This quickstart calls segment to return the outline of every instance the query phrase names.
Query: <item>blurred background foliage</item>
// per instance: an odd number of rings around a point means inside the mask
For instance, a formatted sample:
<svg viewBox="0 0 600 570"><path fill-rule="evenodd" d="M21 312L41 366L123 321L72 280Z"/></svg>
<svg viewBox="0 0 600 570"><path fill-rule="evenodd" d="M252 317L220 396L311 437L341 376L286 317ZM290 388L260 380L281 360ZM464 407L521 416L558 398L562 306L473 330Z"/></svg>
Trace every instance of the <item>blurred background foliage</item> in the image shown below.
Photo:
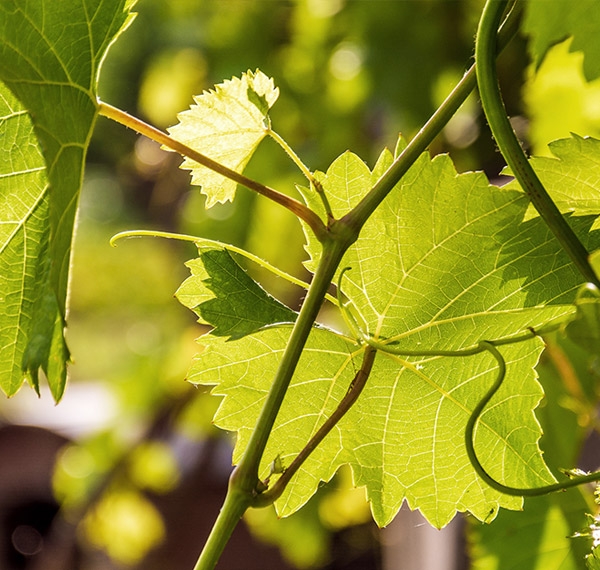
<svg viewBox="0 0 600 570"><path fill-rule="evenodd" d="M72 525L82 521L72 537L104 552L103 566L80 566L86 568L162 567L152 549L169 548L171 526L163 521L159 496L182 486L208 453L223 486L230 468L227 437L213 428L210 421L218 402L183 382L196 347L194 340L203 332L172 295L188 273L183 263L196 255L190 244L154 239L124 240L111 249L109 238L124 229L149 228L197 235L240 245L290 273L309 279L302 266L303 240L299 225L287 211L240 188L235 204L218 205L207 211L200 190L190 187L188 174L178 169L179 157L105 119L99 119L91 146L75 240L68 337L74 360L65 402L52 409L22 393L12 402L0 402L0 417L6 422L43 424L72 438L73 444L62 450L53 479L54 489ZM371 165L383 146L393 147L400 131L410 139L428 118L472 62L473 38L483 0L423 0L401 1L333 0L138 0L136 21L112 48L102 70L100 97L162 128L175 124L178 113L192 104L192 96L246 70L258 68L274 78L281 94L271 113L272 124L312 169L324 170L335 157L350 148ZM570 133L600 135L600 83L583 78L581 55L568 51L568 42L555 46L538 70L528 64L523 38L516 38L499 62L509 112L524 141L538 154L547 153L547 142ZM377 549L362 491L341 492L352 485L345 471L294 518L278 522L270 509L248 513L247 522L261 540L279 545L288 564L303 568L378 568L378 556L364 554ZM503 166L473 94L430 149L451 154L459 171L483 168L493 179ZM295 193L294 184L304 182L280 148L266 140L245 173L284 192ZM258 272L267 289L296 309L304 293ZM191 566L203 539L202 532L194 532L185 563ZM362 540L343 538L344 527L360 528ZM334 563L335 551L350 559L345 566ZM331 547L335 536L342 536L341 549Z"/></svg>

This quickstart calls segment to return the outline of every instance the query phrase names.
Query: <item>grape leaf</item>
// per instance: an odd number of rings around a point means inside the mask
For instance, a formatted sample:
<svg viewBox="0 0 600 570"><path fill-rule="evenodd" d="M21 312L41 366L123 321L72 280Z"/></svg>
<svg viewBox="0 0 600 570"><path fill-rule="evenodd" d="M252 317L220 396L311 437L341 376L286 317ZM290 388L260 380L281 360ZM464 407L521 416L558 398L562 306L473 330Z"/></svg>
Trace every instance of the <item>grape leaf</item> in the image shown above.
<svg viewBox="0 0 600 570"><path fill-rule="evenodd" d="M370 219L341 265L352 267L341 285L367 333L401 342L408 349L453 350L476 344L480 340L502 338L569 315L580 277L539 219L522 221L528 203L523 193L491 187L480 173L457 175L448 157L423 155ZM365 485L375 520L381 525L389 523L405 499L437 527L445 525L457 511L469 511L483 521L494 517L499 507L520 508L521 499L498 494L480 480L468 460L463 440L468 416L496 375L496 364L487 353L467 358L404 358L378 353L369 381L357 403L305 463L276 504L280 515L290 515L308 500L322 480L329 480L341 464L351 464L356 485ZM533 412L542 395L533 370L542 349L538 340L501 348L509 366L505 385L484 413L475 440L483 463L497 479L516 486L535 486L552 480L536 444L541 433ZM288 463L337 405L361 363L363 347L329 330L313 330L263 456L262 476L266 477L275 456ZM289 335L288 326L260 331L225 346L220 338L202 337L203 351L194 361L189 381L216 386L213 393L225 396L214 423L239 434L233 460L238 461L254 426ZM373 173L356 155L345 153L323 174L318 174L336 217L344 213L365 194L393 157L384 151ZM309 241L312 267L321 251ZM581 232L587 233L591 220L581 216ZM318 209L319 199L307 195L310 205Z"/></svg>
<svg viewBox="0 0 600 570"><path fill-rule="evenodd" d="M240 267L226 250L201 248L197 259L191 261L186 264L190 269L192 274L177 291L176 296L181 303L192 310L200 317L199 322L213 326L212 336L228 336L234 340L256 331L267 325L278 323L290 323L295 321L297 314L270 295L259 285Z"/></svg>
<svg viewBox="0 0 600 570"><path fill-rule="evenodd" d="M94 0L42 0L26 3L15 0L4 0L0 5L0 78L5 85L2 89L2 126L7 136L3 141L5 153L0 157L2 216L0 263L3 268L0 319L3 357L0 372L0 386L9 396L16 392L25 377L37 388L39 366L45 371L55 400L60 399L65 385L68 354L63 336L73 227L85 156L97 109L95 90L101 62L111 42L130 20L129 9L132 0L107 0L100 3ZM32 119L35 135L27 124L26 111ZM6 86L18 98L19 104L7 93ZM42 156L48 173L43 172ZM20 184L30 181L31 185L24 187Z"/></svg>
<svg viewBox="0 0 600 570"><path fill-rule="evenodd" d="M275 102L280 91L274 87L273 80L258 70L245 72L241 78L233 78L218 85L214 89L194 98L196 104L178 115L179 123L167 130L171 136L216 161L240 173L242 172L260 142L268 132L268 111ZM180 167L191 171L192 184L201 186L202 192L207 196L206 207L210 207L217 203L233 199L238 184L186 157Z"/></svg>
<svg viewBox="0 0 600 570"><path fill-rule="evenodd" d="M565 305L573 301L580 281L577 273L552 236L537 217L520 224L529 203L523 193L490 186L482 173L457 174L449 158L443 154L432 159L424 153L362 229L360 239L349 250L341 265L351 267L344 277L343 292L353 303L368 334L400 342L408 348L436 347L441 350L454 350L475 344L482 339L503 337L531 327L537 328L549 320L571 312ZM334 212L355 205L373 184L376 177L360 159L347 152L333 163L321 180ZM585 240L591 221L590 217L580 217L577 227ZM311 269L320 253L310 242ZM313 196L307 196L314 208L318 206ZM380 160L379 168L385 167L385 160Z"/></svg>
<svg viewBox="0 0 600 570"><path fill-rule="evenodd" d="M62 335L63 324L50 283L49 248L49 195L44 160L38 145L29 116L20 103L4 85L0 84L0 319L0 386L7 395L12 395L21 387L24 376L38 390L37 370L41 367L48 377L56 399L60 398L66 377L65 364L68 359L68 351Z"/></svg>
<svg viewBox="0 0 600 570"><path fill-rule="evenodd" d="M597 0L579 0L575 3L571 0L555 0L551 1L529 0L526 5L526 10L522 30L531 36L529 44L529 51L534 62L539 65L549 47L568 37L573 36L571 51L583 51L585 55L584 62L584 72L588 80L592 80L600 76L600 39L598 33L600 25L600 13Z"/></svg>
<svg viewBox="0 0 600 570"><path fill-rule="evenodd" d="M342 464L349 463L353 469L355 484L366 487L375 521L382 526L390 522L405 499L435 526L442 527L459 511L468 510L481 520L493 518L499 506L515 509L520 507L521 499L501 495L481 482L469 462L464 445L464 429L471 411L492 381L496 371L494 362L486 355L469 358L407 360L379 354L368 382L358 401L300 469L276 505L279 515L285 516L295 512L314 494L321 479L328 481ZM286 397L264 454L261 475L267 478L272 460L279 455L284 465L288 464L340 401L360 364L362 348L329 330L315 329L312 333ZM289 327L264 330L224 346L223 340L207 336L200 340L204 350L195 360L188 379L191 383L217 384L212 393L226 396L214 419L218 427L238 432L234 461L239 460L252 431L289 336ZM506 390L483 416L476 443L485 464L498 465L493 474L513 483L525 481L530 485L552 480L534 451L538 429L532 411L542 394L534 379L533 369L540 347L531 343L503 350L518 386Z"/></svg>

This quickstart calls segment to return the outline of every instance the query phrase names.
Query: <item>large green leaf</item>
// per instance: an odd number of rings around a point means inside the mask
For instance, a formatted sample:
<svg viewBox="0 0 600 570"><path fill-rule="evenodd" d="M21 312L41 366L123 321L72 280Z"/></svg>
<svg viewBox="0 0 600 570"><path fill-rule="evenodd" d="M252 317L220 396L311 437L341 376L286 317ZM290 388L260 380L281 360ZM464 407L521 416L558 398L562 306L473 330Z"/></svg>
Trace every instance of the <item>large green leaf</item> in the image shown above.
<svg viewBox="0 0 600 570"><path fill-rule="evenodd" d="M520 499L499 494L481 481L470 464L464 445L464 429L470 413L496 374L495 362L485 354L470 358L442 359L402 359L379 354L370 377L360 399L305 463L276 504L280 516L289 515L302 506L315 492L321 480L329 480L341 465L347 463L352 466L355 484L366 487L374 518L381 525L389 524L406 498L411 508L418 508L433 525L442 527L459 511L468 510L481 520L493 519L499 507L520 508ZM362 349L350 341L327 330L315 329L303 354L266 449L262 465L262 477L268 476L270 464L277 455L287 465L338 404L360 365ZM215 418L216 425L239 433L233 461L239 460L257 418L289 335L288 328L267 329L224 346L222 339L203 339L204 351L192 368L189 380L195 383L218 384L213 393L226 396ZM539 430L531 411L542 395L531 371L539 353L539 345L510 347L504 352L517 385L506 389L485 414L477 434L476 444L485 463L491 465L494 475L515 484L534 485L552 479L534 450Z"/></svg>
<svg viewBox="0 0 600 570"><path fill-rule="evenodd" d="M581 50L585 52L584 67L584 72L589 81L600 76L600 36L597 32L600 28L600 13L597 0L554 0L550 1L542 0L529 0L526 5L526 10L522 30L531 36L529 50L534 62L539 63L545 54L549 47L573 35L573 41L571 47L572 51Z"/></svg>
<svg viewBox="0 0 600 570"><path fill-rule="evenodd" d="M368 222L341 265L351 267L341 286L366 334L395 341L407 349L453 350L475 345L479 340L511 336L573 313L572 300L581 279L539 218L522 222L528 203L522 192L491 187L482 174L457 175L448 157L431 158L424 154ZM365 485L376 522L387 525L405 499L435 526L444 526L456 512L468 510L481 520L493 519L499 507L520 508L521 499L498 494L482 482L470 464L463 444L467 418L496 376L496 362L486 354L463 358L418 357L406 358L378 353L369 381L357 403L307 461L276 504L279 513L286 516L302 506L315 491L320 480L329 480L341 464L351 464L356 485ZM509 367L505 385L483 414L475 441L485 467L498 479L515 486L535 486L552 480L536 444L541 432L532 412L543 395L533 372L542 347L538 340L502 348ZM278 455L288 463L335 408L361 364L363 347L354 340L326 330L313 330L263 456L262 476L269 475L269 465ZM233 343L203 336L204 349L191 368L190 382L216 385L214 392L225 397L214 422L239 434L233 461L238 461L254 426L289 336L289 327L262 330ZM345 153L320 178L335 216L340 216L358 202L393 157L383 153L373 174L357 156ZM313 240L308 246L313 267L320 251ZM580 229L585 235L592 221L581 216ZM312 207L319 209L319 199L308 195Z"/></svg>
<svg viewBox="0 0 600 570"><path fill-rule="evenodd" d="M537 218L521 223L528 205L526 197L520 192L491 187L482 173L457 174L449 158L443 155L431 159L424 153L365 225L356 244L350 248L341 265L351 267L344 277L343 292L352 301L367 333L385 339L392 339L406 348L453 350L476 344L479 340L503 337L531 327L536 328L553 318L572 312L565 305L573 301L580 279L576 271L545 226ZM347 152L332 164L321 180L335 212L356 204L377 178L358 157ZM583 217L577 219L579 231L587 241L591 219ZM320 253L312 241L309 246L312 267ZM380 160L376 171L387 162ZM309 196L316 208L318 202Z"/></svg>
<svg viewBox="0 0 600 570"><path fill-rule="evenodd" d="M3 141L5 151L0 159L3 182L1 199L3 225L0 248L0 262L6 269L1 296L0 327L3 337L3 356L7 357L0 370L0 386L9 396L17 391L25 375L37 387L39 366L45 370L55 399L60 399L65 385L67 352L63 338L73 227L86 152L97 113L96 87L100 65L109 45L130 19L129 10L132 0L42 0L24 3L17 0L3 0L0 6L0 78L21 103L16 103L3 88L3 126L8 136ZM35 136L27 125L26 112L32 117ZM43 173L42 155L48 174Z"/></svg>
<svg viewBox="0 0 600 570"><path fill-rule="evenodd" d="M4 85L0 85L0 387L10 396L21 387L24 376L37 388L37 370L42 367L51 381L54 396L58 399L64 387L65 369L68 352L62 334L63 324L50 283L49 251L49 195L44 160L38 146L29 116L20 103Z"/></svg>
<svg viewBox="0 0 600 570"><path fill-rule="evenodd" d="M258 70L245 72L240 79L235 77L216 86L214 90L195 97L195 104L190 109L179 114L179 123L169 129L170 135L212 159L240 173L242 172L260 142L268 133L268 120L267 113L278 97L279 91L274 87L273 80ZM237 183L230 180L186 157L181 167L192 172L192 183L201 186L202 191L207 197L206 206L210 207L216 203L234 199Z"/></svg>

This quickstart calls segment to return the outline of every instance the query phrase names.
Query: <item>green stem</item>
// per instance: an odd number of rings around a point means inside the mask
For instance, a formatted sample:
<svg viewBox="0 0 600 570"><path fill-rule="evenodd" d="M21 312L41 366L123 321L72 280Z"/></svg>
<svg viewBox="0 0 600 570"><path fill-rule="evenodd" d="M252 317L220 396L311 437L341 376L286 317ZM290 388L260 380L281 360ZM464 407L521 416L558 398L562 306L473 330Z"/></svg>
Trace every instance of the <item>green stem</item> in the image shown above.
<svg viewBox="0 0 600 570"><path fill-rule="evenodd" d="M326 228L319 216L309 208L300 202L265 185L247 177L215 161L184 144L174 139L169 135L133 116L117 108L99 100L98 104L99 114L115 121L137 132L182 155L187 157L233 181L268 198L284 207L306 223L312 230L319 241L326 238Z"/></svg>
<svg viewBox="0 0 600 570"><path fill-rule="evenodd" d="M337 235L334 227L332 237L323 243L323 252L307 295L294 326L271 387L243 456L230 478L228 494L226 500L209 537L205 550L210 550L206 555L203 551L194 570L212 570L240 517L265 489L264 485L259 479L259 467L266 445L285 395L328 288L345 252L357 237L341 228Z"/></svg>
<svg viewBox="0 0 600 570"><path fill-rule="evenodd" d="M307 295L287 345L271 388L241 461L231 475L228 496L210 535L205 549L208 553L202 554L194 570L211 570L215 565L239 518L248 507L258 500L258 496L266 490L258 475L259 466L272 428L322 302L345 252L356 239L363 225L376 208L420 155L440 132L473 89L475 82L474 68L471 68L443 104L358 206L338 222L330 215L329 224L326 229L320 219L309 224L323 245L323 253ZM506 43L516 31L515 15L503 28L502 43ZM311 209L310 214L318 218Z"/></svg>
<svg viewBox="0 0 600 570"><path fill-rule="evenodd" d="M485 407L496 393L504 381L506 370L504 358L492 342L481 342L479 346L490 353L496 360L498 364L498 373L494 383L482 399L474 409L468 420L465 432L465 442L469 459L472 465L480 477L490 486L501 493L513 496L538 496L560 491L586 483L600 481L600 471L582 476L574 477L566 481L534 488L518 488L505 485L497 481L487 472L478 459L474 445L474 434L476 426Z"/></svg>
<svg viewBox="0 0 600 570"><path fill-rule="evenodd" d="M316 319L326 292L330 285L336 270L349 244L344 244L337 240L333 240L325 244L322 256L305 300L293 329L272 385L256 425L253 431L237 470L236 477L241 488L256 490L258 479L258 470L260 461L275 420L311 329Z"/></svg>
<svg viewBox="0 0 600 570"><path fill-rule="evenodd" d="M334 218L331 207L321 184L314 176L310 170L303 162L295 152L281 136L269 127L268 132L269 136L284 150L300 170L307 179L309 183L315 190L318 194L320 198L328 218L328 220L333 220Z"/></svg>
<svg viewBox="0 0 600 570"><path fill-rule="evenodd" d="M244 513L250 505L250 497L245 494L233 491L230 486L218 516L196 564L193 570L212 570L216 565L233 532Z"/></svg>
<svg viewBox="0 0 600 570"><path fill-rule="evenodd" d="M282 148L310 183L312 183L314 179L313 174L296 153L280 135L269 127L267 131L268 135Z"/></svg>
<svg viewBox="0 0 600 570"><path fill-rule="evenodd" d="M460 107L474 88L476 84L476 74L475 65L473 65L427 122L409 143L361 202L345 218L352 224L361 227L383 200L406 173L422 153L426 151L429 146ZM509 15L498 33L498 48L503 49L517 32L519 20L519 5Z"/></svg>
<svg viewBox="0 0 600 570"><path fill-rule="evenodd" d="M589 254L548 194L528 160L509 121L499 87L496 65L496 32L508 0L488 0L484 8L478 29L475 53L477 78L482 106L494 138L507 163L534 206L583 276L586 281L600 287L600 282L588 260Z"/></svg>

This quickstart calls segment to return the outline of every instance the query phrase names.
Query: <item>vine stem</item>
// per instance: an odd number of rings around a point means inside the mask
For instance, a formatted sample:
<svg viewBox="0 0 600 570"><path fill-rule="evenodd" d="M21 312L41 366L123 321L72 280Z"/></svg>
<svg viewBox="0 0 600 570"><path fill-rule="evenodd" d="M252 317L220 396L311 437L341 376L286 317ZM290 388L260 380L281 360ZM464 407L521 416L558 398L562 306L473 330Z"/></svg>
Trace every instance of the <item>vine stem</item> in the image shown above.
<svg viewBox="0 0 600 570"><path fill-rule="evenodd" d="M231 169L176 140L169 135L122 110L98 99L98 111L100 115L113 120L139 133L180 154L189 158L227 178L232 180L286 208L309 226L320 241L326 238L326 227L318 215L302 203L263 184Z"/></svg>
<svg viewBox="0 0 600 570"><path fill-rule="evenodd" d="M240 518L248 507L252 505L258 495L266 490L258 475L260 462L278 413L299 360L328 288L346 250L357 239L357 234L347 231L344 226L338 224L339 232L334 225L332 238L323 243L323 252L307 295L294 326L271 387L242 458L230 477L227 496L225 501L194 570L212 570L219 558Z"/></svg>
<svg viewBox="0 0 600 570"><path fill-rule="evenodd" d="M369 217L415 161L427 148L470 94L476 84L475 69L473 65L438 109L362 201L354 209L339 220L329 219L324 232L314 233L323 245L323 252L305 301L293 329L271 388L243 456L230 478L228 495L197 563L193 570L212 570L216 564L242 514L256 501L259 494L266 491L258 476L258 468L269 436L298 362L327 290L347 249L357 238L362 227ZM500 32L500 44L505 46L516 32L518 25L518 11L514 10L507 19Z"/></svg>
<svg viewBox="0 0 600 570"><path fill-rule="evenodd" d="M477 79L482 106L492 133L501 152L516 178L529 197L535 208L563 247L586 281L600 287L600 282L588 260L589 254L547 192L528 160L509 121L501 94L497 75L496 60L496 33L508 0L488 0L483 10L478 29L475 50Z"/></svg>
<svg viewBox="0 0 600 570"><path fill-rule="evenodd" d="M355 375L348 388L346 393L334 411L325 421L298 454L272 487L257 497L252 506L261 507L271 504L280 497L288 483L305 461L353 405L357 400L365 386L373 366L377 350L368 345L364 350L362 366Z"/></svg>

